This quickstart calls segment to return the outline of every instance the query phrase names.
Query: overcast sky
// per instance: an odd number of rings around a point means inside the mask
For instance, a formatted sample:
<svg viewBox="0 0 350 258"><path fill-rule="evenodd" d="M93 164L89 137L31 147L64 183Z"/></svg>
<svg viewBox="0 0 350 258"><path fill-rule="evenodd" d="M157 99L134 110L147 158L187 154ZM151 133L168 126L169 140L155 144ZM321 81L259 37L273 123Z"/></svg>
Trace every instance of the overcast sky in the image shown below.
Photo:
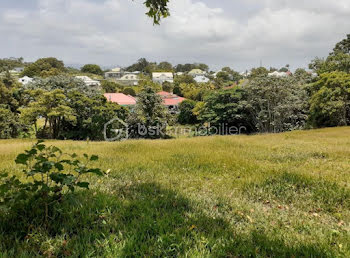
<svg viewBox="0 0 350 258"><path fill-rule="evenodd" d="M157 62L166 60L173 63L202 62L209 64L213 70L225 66L229 66L239 71L259 66L261 60L265 67L281 67L288 63L292 68L305 67L316 56L322 57L327 55L338 41L344 38L350 31L350 0L198 0L170 0L171 17L163 21L160 26L152 26L152 20L143 15L146 11L142 0L0 0L0 57L23 57L30 62L40 57L54 56L69 64L97 63L104 66L129 65L141 57Z"/></svg>

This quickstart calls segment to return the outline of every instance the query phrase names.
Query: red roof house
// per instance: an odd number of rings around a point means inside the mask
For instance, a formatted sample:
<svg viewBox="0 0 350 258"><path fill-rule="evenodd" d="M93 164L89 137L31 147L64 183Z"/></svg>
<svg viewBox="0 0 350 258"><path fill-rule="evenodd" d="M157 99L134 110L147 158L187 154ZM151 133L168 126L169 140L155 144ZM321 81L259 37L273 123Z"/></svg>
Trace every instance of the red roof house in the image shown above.
<svg viewBox="0 0 350 258"><path fill-rule="evenodd" d="M180 97L174 94L168 92L163 91L156 93L161 96L163 100L164 105L167 106L177 106L186 99L182 97Z"/></svg>
<svg viewBox="0 0 350 258"><path fill-rule="evenodd" d="M111 102L116 103L122 106L129 106L136 105L136 98L133 97L129 95L126 95L122 93L107 93L103 95L107 98L107 100Z"/></svg>

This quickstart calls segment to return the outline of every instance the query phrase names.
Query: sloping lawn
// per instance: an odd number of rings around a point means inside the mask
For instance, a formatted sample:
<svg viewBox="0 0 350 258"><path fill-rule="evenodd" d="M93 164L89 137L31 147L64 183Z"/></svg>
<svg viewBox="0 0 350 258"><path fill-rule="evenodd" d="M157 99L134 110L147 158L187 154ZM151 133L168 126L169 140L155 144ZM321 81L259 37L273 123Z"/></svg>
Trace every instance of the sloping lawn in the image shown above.
<svg viewBox="0 0 350 258"><path fill-rule="evenodd" d="M273 135L210 137L153 141L130 141L118 143L58 141L45 143L55 145L67 152L95 154L100 155L99 166L105 170L110 169L109 175L103 178L91 177L92 186L90 191L82 191L66 196L59 209L51 215L51 224L49 228L40 227L22 213L11 218L0 212L0 257L30 257L37 256L60 257L64 256L87 257L161 257L165 256L216 257L250 256L255 257L350 257L350 127L302 131ZM34 140L2 140L0 144L0 173L7 172L20 175L20 168L13 163L16 155L33 144Z"/></svg>

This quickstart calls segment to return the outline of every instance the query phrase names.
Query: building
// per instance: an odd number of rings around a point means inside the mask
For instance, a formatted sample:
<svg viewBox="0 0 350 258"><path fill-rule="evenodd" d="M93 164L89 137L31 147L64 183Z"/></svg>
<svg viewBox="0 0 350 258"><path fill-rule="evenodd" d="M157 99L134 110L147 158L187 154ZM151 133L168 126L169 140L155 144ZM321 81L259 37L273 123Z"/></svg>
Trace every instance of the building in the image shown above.
<svg viewBox="0 0 350 258"><path fill-rule="evenodd" d="M291 76L292 74L290 71L286 72L281 72L275 71L273 72L268 74L268 76L273 77L284 77Z"/></svg>
<svg viewBox="0 0 350 258"><path fill-rule="evenodd" d="M139 79L139 72L127 72L123 74L121 78L114 79L113 81L114 81L121 84L130 86L134 86L138 85Z"/></svg>
<svg viewBox="0 0 350 258"><path fill-rule="evenodd" d="M118 68L115 68L110 71L105 73L105 79L119 79L123 76L123 72L121 68L117 67Z"/></svg>
<svg viewBox="0 0 350 258"><path fill-rule="evenodd" d="M129 95L126 95L122 93L106 93L104 95L108 101L119 104L119 105L124 106L132 106L136 105L136 98L133 97Z"/></svg>
<svg viewBox="0 0 350 258"><path fill-rule="evenodd" d="M205 76L206 74L206 72L200 69L194 69L192 70L188 73L188 74L194 77L199 76Z"/></svg>
<svg viewBox="0 0 350 258"><path fill-rule="evenodd" d="M152 78L154 82L162 84L165 82L168 82L173 83L174 81L174 77L172 72L155 72L153 73L152 74Z"/></svg>
<svg viewBox="0 0 350 258"><path fill-rule="evenodd" d="M21 84L25 85L33 81L34 79L27 76L25 76L23 77L18 79L18 82L23 83Z"/></svg>
<svg viewBox="0 0 350 258"><path fill-rule="evenodd" d="M88 86L95 86L100 87L101 85L101 83L99 81L91 79L90 77L86 76L76 76L74 77L81 80Z"/></svg>
<svg viewBox="0 0 350 258"><path fill-rule="evenodd" d="M206 83L210 81L209 78L208 78L204 76L200 75L201 76L195 76L194 79L197 83Z"/></svg>
<svg viewBox="0 0 350 258"><path fill-rule="evenodd" d="M163 91L157 93L163 100L163 104L169 109L170 113L177 114L175 113L179 113L179 105L185 100L186 100L185 98L177 96L177 95L167 92Z"/></svg>

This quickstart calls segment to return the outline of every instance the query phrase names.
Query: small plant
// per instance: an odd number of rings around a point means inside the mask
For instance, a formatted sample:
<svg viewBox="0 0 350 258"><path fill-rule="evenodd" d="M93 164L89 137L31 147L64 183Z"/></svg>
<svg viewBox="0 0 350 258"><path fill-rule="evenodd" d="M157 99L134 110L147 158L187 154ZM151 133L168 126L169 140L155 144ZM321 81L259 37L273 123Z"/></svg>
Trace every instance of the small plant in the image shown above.
<svg viewBox="0 0 350 258"><path fill-rule="evenodd" d="M12 211L15 212L28 205L31 206L42 202L44 210L44 222L46 226L49 218L49 209L58 203L62 201L64 194L68 192L74 192L76 188L89 188L89 182L82 181L83 176L89 174L94 174L100 176L105 175L99 168L91 168L87 165L91 162L99 160L97 155L88 156L86 153L83 159L78 158L77 154L65 154L58 148L54 146L47 147L42 141L38 141L30 150L26 150L25 153L19 154L15 160L16 164L23 165L24 169L21 171L27 176L27 182L23 182L15 176L8 178L7 174L0 175L0 179L5 177L5 182L0 185L0 205L4 207L8 212Z"/></svg>

